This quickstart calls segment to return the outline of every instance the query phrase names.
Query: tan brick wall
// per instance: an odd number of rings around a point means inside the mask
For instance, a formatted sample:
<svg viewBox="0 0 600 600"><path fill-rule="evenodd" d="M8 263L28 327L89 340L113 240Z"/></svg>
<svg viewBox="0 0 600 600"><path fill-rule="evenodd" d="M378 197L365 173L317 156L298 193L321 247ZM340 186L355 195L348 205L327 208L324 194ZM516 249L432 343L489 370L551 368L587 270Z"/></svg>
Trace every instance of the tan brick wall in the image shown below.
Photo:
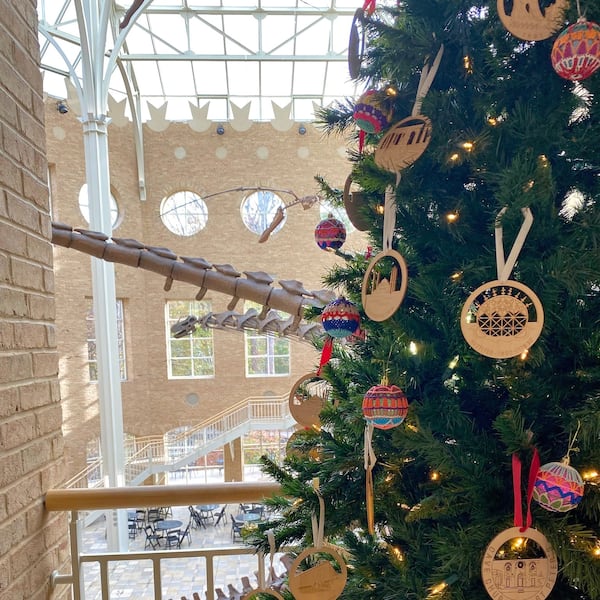
<svg viewBox="0 0 600 600"><path fill-rule="evenodd" d="M315 194L319 190L313 176L324 175L333 186L342 187L350 168L345 153L345 139L323 137L322 133L309 124L305 135L299 135L297 125L287 132L278 132L268 123L256 123L245 133L236 132L226 123L224 136L216 134L216 125L204 133L193 132L186 123L172 123L160 134L144 125L144 156L146 171L147 201L139 201L134 141L132 127L108 126L111 188L120 208L120 223L113 233L116 237L133 238L149 245L169 248L178 255L202 257L213 263L230 263L239 271L265 270L277 279L298 279L309 289L321 289L321 275L338 260L333 254L320 250L314 241L314 228L320 219L318 206L305 211L299 206L289 209L286 226L263 245L257 242L258 236L247 230L239 216L243 192L233 192L207 199L209 219L205 229L190 237L180 237L167 230L158 215L162 198L185 188L202 196L242 186L264 186L293 191L300 196ZM304 343L292 343L292 373L290 377L245 378L244 335L237 332L214 331L216 374L215 379L167 380L164 307L166 299L193 299L198 289L176 281L169 293L163 290L164 281L159 275L116 264L117 295L125 301L128 380L122 387L125 432L136 435L162 434L175 427L194 424L251 395L287 393L296 379L313 369L319 360L314 348ZM86 443L99 435L96 385L88 383L85 320L86 300L91 296L90 257L73 250L55 247L58 340L68 472L74 473L85 464ZM85 228L89 227L78 209L78 193L85 179L81 124L72 110L66 116L57 112L55 100L46 102L48 158L52 175L52 207L54 220ZM215 312L225 310L230 298L210 291L205 298L211 301ZM360 233L349 234L345 249L364 252L365 242ZM187 405L184 398L194 391L201 400L195 407ZM282 195L283 200L292 201L292 196Z"/></svg>
<svg viewBox="0 0 600 600"><path fill-rule="evenodd" d="M67 522L65 514L48 514L43 507L43 496L48 489L59 485L63 477L63 440L61 430L62 418L57 375L58 367L54 317L54 285L48 192L47 187L42 83L38 66L37 18L35 0L4 2L0 14L0 598L14 600L36 600L67 597L67 588L63 586L53 592L50 588L50 576L53 570L68 570Z"/></svg>

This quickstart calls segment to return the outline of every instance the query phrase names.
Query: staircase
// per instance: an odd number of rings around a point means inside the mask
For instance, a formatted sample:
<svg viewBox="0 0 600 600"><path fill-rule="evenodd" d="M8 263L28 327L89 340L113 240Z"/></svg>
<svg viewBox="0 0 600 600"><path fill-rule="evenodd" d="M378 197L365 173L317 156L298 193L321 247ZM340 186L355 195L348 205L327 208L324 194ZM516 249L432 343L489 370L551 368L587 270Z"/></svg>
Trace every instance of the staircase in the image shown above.
<svg viewBox="0 0 600 600"><path fill-rule="evenodd" d="M214 450L218 449L251 431L260 430L284 430L294 426L296 422L289 412L288 394L284 396L260 397L249 397L206 420L180 433L165 440L165 436L148 436L126 443L124 472L126 485L134 486L143 483L148 477L160 473L176 471ZM104 485L102 458L99 458L64 484L64 488L100 487Z"/></svg>

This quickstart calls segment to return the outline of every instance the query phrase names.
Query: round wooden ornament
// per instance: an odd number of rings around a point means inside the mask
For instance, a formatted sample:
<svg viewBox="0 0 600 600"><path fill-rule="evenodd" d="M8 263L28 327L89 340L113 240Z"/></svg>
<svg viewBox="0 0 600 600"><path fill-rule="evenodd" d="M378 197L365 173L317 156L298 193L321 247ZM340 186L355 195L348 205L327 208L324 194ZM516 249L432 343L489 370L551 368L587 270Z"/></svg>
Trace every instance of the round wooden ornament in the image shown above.
<svg viewBox="0 0 600 600"><path fill-rule="evenodd" d="M517 356L528 350L535 342L541 333L544 321L544 314L542 304L533 291L519 282L512 280L496 280L482 285L471 294L463 306L460 323L463 336L470 346L484 356L500 359Z"/></svg>
<svg viewBox="0 0 600 600"><path fill-rule="evenodd" d="M430 142L432 125L428 117L421 115L406 117L396 124L384 135L375 151L374 160L378 166L389 171L396 173L415 162L423 153Z"/></svg>
<svg viewBox="0 0 600 600"><path fill-rule="evenodd" d="M351 26L348 47L348 66L351 79L355 79L359 76L365 49L365 40L364 25L366 17L365 12L362 8L356 8Z"/></svg>
<svg viewBox="0 0 600 600"><path fill-rule="evenodd" d="M406 293L408 281L408 269L404 259L396 250L388 249L376 255L369 264L362 283L361 297L364 310L368 317L374 321L384 321L393 315L403 301Z"/></svg>
<svg viewBox="0 0 600 600"><path fill-rule="evenodd" d="M369 229L373 223L367 216L367 204L363 193L358 190L352 190L352 177L348 176L344 185L343 196L344 207L350 221L355 228L360 231L365 231Z"/></svg>
<svg viewBox="0 0 600 600"><path fill-rule="evenodd" d="M539 0L513 0L509 15L506 10L507 0L497 0L497 7L499 18L506 29L517 38L529 41L537 41L547 39L560 29L563 19L563 15L568 5L568 0L557 0L542 10Z"/></svg>
<svg viewBox="0 0 600 600"><path fill-rule="evenodd" d="M288 586L296 600L336 600L341 594L346 584L347 576L347 569L344 559L331 546L318 548L314 547L306 548L295 560L290 568ZM305 570L297 571L302 562L311 556L318 557L315 563ZM331 561L323 558L325 556L331 557L339 567L339 571L334 568Z"/></svg>
<svg viewBox="0 0 600 600"><path fill-rule="evenodd" d="M327 401L329 396L329 385L327 381L321 378L315 373L311 373L303 376L295 382L289 395L289 409L292 416L302 427L320 427L320 422L319 414Z"/></svg>
<svg viewBox="0 0 600 600"><path fill-rule="evenodd" d="M544 600L551 592L557 579L558 565L556 555L546 537L536 529L528 528L523 532L517 527L512 527L500 533L491 541L486 550L482 562L482 578L485 589L493 600ZM518 545L525 545L528 539L534 541L545 556L537 558L502 558L503 545L511 540L519 540Z"/></svg>

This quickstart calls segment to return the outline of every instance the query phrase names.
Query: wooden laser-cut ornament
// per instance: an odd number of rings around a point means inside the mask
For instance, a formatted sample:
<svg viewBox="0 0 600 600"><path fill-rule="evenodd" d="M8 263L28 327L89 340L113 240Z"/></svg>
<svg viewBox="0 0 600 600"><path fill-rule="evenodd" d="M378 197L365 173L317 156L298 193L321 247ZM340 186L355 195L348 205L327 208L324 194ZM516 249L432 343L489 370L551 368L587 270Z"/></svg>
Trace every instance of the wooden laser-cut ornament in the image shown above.
<svg viewBox="0 0 600 600"><path fill-rule="evenodd" d="M362 304L367 316L374 321L384 321L394 314L402 302L406 294L408 279L408 270L404 258L396 250L388 249L376 255L369 265L363 279L361 294ZM384 268L389 275L381 273Z"/></svg>
<svg viewBox="0 0 600 600"><path fill-rule="evenodd" d="M289 409L292 416L298 423L304 427L320 427L320 422L319 414L327 401L329 390L329 386L327 382L321 378L315 373L311 373L301 377L295 382L289 395Z"/></svg>
<svg viewBox="0 0 600 600"><path fill-rule="evenodd" d="M352 190L352 177L348 176L344 185L343 196L344 207L348 217L354 227L360 231L367 231L372 225L372 219L368 219L366 200L363 192L359 190Z"/></svg>
<svg viewBox="0 0 600 600"><path fill-rule="evenodd" d="M544 600L551 593L556 581L558 569L557 559L554 551L547 539L542 533L531 527L522 532L520 527L512 527L501 532L492 540L486 549L482 563L482 579L487 592L493 600ZM518 558L504 559L500 556L502 547L507 541L519 539L519 544L526 544L526 540L531 540L536 543L546 556L538 558Z"/></svg>
<svg viewBox="0 0 600 600"><path fill-rule="evenodd" d="M326 547L314 547L306 548L295 560L290 568L288 586L296 600L336 600L341 594L344 589L347 578L347 568L345 562L338 552L330 546ZM315 564L304 570L297 570L306 558L319 556ZM339 567L339 572L334 568L331 561L323 557L328 555Z"/></svg>
<svg viewBox="0 0 600 600"><path fill-rule="evenodd" d="M379 143L375 151L374 160L378 166L389 171L398 172L411 165L423 154L430 142L432 126L429 118L422 115L408 116L396 124L386 133Z"/></svg>
<svg viewBox="0 0 600 600"><path fill-rule="evenodd" d="M514 280L496 280L483 284L470 295L462 309L460 325L463 335L471 347L484 356L500 359L517 356L528 350L537 340L543 328L544 316L542 304L535 294L526 286Z"/></svg>
<svg viewBox="0 0 600 600"><path fill-rule="evenodd" d="M362 7L356 9L351 26L348 47L348 66L351 79L355 79L359 76L365 51L365 36L364 27L366 16L365 11Z"/></svg>
<svg viewBox="0 0 600 600"><path fill-rule="evenodd" d="M540 41L548 38L561 28L564 13L569 4L567 0L556 0L542 11L539 0L513 0L512 9L508 15L505 9L506 0L497 0L497 7L499 18L507 30L517 38L529 41Z"/></svg>
<svg viewBox="0 0 600 600"><path fill-rule="evenodd" d="M534 218L529 208L522 209L524 221L506 262L502 245L502 227L499 221L506 210L504 207L499 213L495 230L498 279L484 284L477 288L466 301L461 312L460 325L464 337L471 347L484 356L501 359L517 356L528 350L538 338L543 328L544 314L542 304L533 291L523 284L509 278Z"/></svg>

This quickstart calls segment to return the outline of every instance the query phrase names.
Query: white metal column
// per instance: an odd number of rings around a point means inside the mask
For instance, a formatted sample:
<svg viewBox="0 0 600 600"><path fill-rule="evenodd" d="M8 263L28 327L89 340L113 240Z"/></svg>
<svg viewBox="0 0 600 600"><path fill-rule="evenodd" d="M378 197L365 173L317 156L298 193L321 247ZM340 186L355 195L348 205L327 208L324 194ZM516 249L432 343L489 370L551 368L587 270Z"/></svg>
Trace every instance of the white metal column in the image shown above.
<svg viewBox="0 0 600 600"><path fill-rule="evenodd" d="M91 229L102 232L108 236L112 235L112 221L110 211L110 181L107 131L108 119L108 84L115 67L114 59L109 61L105 72L105 60L110 17L110 3L106 0L75 0L81 44L82 77L80 85L76 82L81 104L88 199ZM114 264L92 257L92 284L96 337L101 446L106 487L124 486L124 443L115 286ZM128 538L126 510L106 512L107 543L109 551L128 551ZM125 33L123 32L113 50L117 53Z"/></svg>

